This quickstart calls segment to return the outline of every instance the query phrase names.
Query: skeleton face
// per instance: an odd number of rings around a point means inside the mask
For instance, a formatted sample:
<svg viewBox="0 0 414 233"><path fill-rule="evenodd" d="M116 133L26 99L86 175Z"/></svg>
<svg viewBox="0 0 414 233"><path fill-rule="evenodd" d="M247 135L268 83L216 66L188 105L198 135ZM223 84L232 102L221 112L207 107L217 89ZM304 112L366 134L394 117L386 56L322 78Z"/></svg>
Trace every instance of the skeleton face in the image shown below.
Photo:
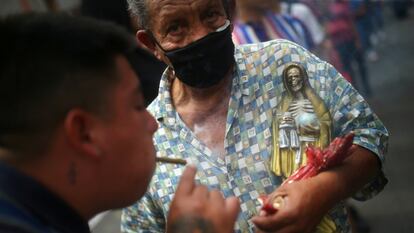
<svg viewBox="0 0 414 233"><path fill-rule="evenodd" d="M289 88L290 86L293 92L297 92L302 89L303 83L303 78L299 69L295 67L291 67L287 72L287 77Z"/></svg>

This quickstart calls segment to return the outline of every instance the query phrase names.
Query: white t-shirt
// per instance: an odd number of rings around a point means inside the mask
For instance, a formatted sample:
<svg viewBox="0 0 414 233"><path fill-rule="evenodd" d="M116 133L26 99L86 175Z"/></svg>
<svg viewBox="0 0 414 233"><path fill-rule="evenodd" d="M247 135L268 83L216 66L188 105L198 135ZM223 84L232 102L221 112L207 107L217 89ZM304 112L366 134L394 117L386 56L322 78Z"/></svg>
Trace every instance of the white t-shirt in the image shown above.
<svg viewBox="0 0 414 233"><path fill-rule="evenodd" d="M287 3L281 3L281 9L283 13L289 14L299 19L305 24L309 31L315 44L318 45L322 42L325 36L324 30L311 10L305 4L299 3L291 3L290 13L289 10L289 4Z"/></svg>

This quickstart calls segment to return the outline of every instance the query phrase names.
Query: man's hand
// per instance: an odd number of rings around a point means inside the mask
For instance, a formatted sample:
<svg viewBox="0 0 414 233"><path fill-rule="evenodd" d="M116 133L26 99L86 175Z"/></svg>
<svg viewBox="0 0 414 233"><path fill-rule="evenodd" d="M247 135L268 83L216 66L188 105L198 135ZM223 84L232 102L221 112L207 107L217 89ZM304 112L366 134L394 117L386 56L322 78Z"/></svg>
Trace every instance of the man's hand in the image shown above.
<svg viewBox="0 0 414 233"><path fill-rule="evenodd" d="M379 174L380 170L380 166L377 157L371 152L357 145L351 152L352 154L339 165L331 169L322 172L311 178L290 183L283 185L274 191L267 199L271 200L278 196L283 196L283 206L279 208L276 213L269 215L263 212L258 216L251 219L259 230L267 232L288 233L307 233L312 232L323 217L336 203L352 195Z"/></svg>
<svg viewBox="0 0 414 233"><path fill-rule="evenodd" d="M274 200L276 196L283 197L283 203L276 213L270 215L263 211L257 216L252 218L253 222L259 230L266 232L295 233L293 232L302 233L309 233L313 232L315 228L329 208L321 206L323 195L317 190L320 189L315 182L313 178L310 178L305 180L299 181L284 185L268 196L269 200Z"/></svg>
<svg viewBox="0 0 414 233"><path fill-rule="evenodd" d="M188 165L182 176L173 200L170 207L167 224L167 233L177 233L210 232L225 233L234 232L234 225L240 209L238 199L235 197L224 199L223 195L218 191L209 191L206 186L195 184L194 179L196 172L196 168Z"/></svg>

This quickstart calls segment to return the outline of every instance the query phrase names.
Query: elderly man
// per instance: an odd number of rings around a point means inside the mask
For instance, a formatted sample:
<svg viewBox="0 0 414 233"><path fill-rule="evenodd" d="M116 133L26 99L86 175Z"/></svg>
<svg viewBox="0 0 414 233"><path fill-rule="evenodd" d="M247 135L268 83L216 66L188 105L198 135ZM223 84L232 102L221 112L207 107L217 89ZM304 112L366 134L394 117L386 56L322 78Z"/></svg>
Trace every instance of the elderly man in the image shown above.
<svg viewBox="0 0 414 233"><path fill-rule="evenodd" d="M381 171L388 134L385 128L363 99L355 90L333 67L292 42L278 40L257 44L234 47L231 37L231 15L234 4L225 0L129 0L131 10L139 17L142 30L137 32L137 38L151 50L157 58L165 62L169 67L163 74L157 99L149 106L149 110L159 122L159 128L154 136L157 153L163 156L183 158L196 164L198 168L196 180L212 189L219 189L225 197L235 195L240 199L242 211L235 227L235 232L252 232L259 230L270 232L312 232L326 213L333 221L336 232L349 232L346 213L341 201L352 195L360 199L367 199L381 190L386 182ZM293 183L279 188L283 178L274 174L269 166L273 151L272 122L276 117L281 99L287 94L283 86L282 75L285 68L292 62L304 67L313 89L323 100L333 119L333 138L354 131L356 150L339 166L309 179ZM169 165L164 165L157 168L148 191L140 202L123 211L122 230L126 232L164 232L171 199L176 189L177 179L182 172L182 168ZM257 200L260 194L279 193L284 199L284 206L274 214L263 216L258 213L260 204ZM137 224L145 229L136 229Z"/></svg>
<svg viewBox="0 0 414 233"><path fill-rule="evenodd" d="M151 138L157 127L156 122L146 109L140 83L129 61L137 59L136 44L127 33L110 24L84 19L77 19L62 15L29 15L0 20L1 39L0 102L0 181L0 232L5 233L59 233L90 233L87 220L102 211L127 206L139 199L145 192L155 167L155 153ZM209 192L206 187L194 185L195 170L192 166L183 172L171 211L167 229L171 232L181 232L193 219L204 223L203 228L220 229L230 232L237 217L239 206L236 198L225 200L218 191ZM138 71L146 68L140 66Z"/></svg>

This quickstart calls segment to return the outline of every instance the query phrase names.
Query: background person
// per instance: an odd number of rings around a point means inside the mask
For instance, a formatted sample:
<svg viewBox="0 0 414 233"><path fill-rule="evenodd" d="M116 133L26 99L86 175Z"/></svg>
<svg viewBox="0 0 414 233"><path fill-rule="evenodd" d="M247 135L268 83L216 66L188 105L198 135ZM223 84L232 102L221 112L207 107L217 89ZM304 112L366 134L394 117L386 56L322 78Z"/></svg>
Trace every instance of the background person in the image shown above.
<svg viewBox="0 0 414 233"><path fill-rule="evenodd" d="M157 128L156 122L146 109L140 82L129 60L134 60L136 45L128 33L110 24L83 18L74 18L63 15L35 15L11 17L0 21L1 38L0 71L0 107L2 111L0 118L0 233L44 233L48 232L77 233L89 232L87 220L102 211L131 204L144 194L155 168L155 155L151 137ZM231 233L239 209L237 199L232 198L225 200L218 191L210 191L194 183L195 167L190 167L179 174L183 178L171 207L167 229L171 232L195 231L207 228L214 232L218 229ZM203 223L190 225L191 221Z"/></svg>
<svg viewBox="0 0 414 233"><path fill-rule="evenodd" d="M247 44L263 42L276 39L286 39L303 46L308 49L314 49L314 42L311 34L305 24L300 20L287 14L281 12L280 2L277 0L261 0L257 1L251 0L239 0L237 3L237 15L234 23L233 36L233 40L235 44Z"/></svg>
<svg viewBox="0 0 414 233"><path fill-rule="evenodd" d="M131 17L127 9L128 7L126 0L81 0L80 15L86 16L105 21L116 23L118 25L123 27L133 34L139 29L135 17ZM143 67L147 68L141 71L140 81L145 88L142 89L144 96L146 106L154 100L158 93L160 78L162 73L167 66L154 57L150 52L145 49L145 47L137 43L143 49L135 51L140 54L138 54L135 61L132 62L132 66Z"/></svg>

